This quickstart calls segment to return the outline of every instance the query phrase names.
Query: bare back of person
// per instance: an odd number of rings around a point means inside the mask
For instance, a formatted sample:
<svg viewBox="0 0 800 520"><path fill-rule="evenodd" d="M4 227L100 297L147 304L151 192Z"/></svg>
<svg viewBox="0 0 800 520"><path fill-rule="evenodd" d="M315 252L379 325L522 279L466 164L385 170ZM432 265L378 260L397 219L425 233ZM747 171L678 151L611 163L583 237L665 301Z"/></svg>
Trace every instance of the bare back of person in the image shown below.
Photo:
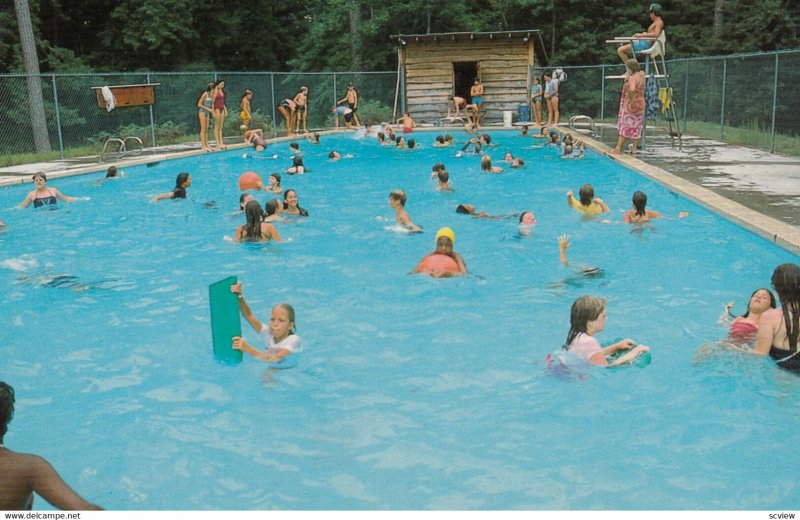
<svg viewBox="0 0 800 520"><path fill-rule="evenodd" d="M63 510L99 510L99 507L86 501L71 489L61 478L52 466L44 459L36 455L16 453L5 448L0 448L0 482L0 510L29 510L33 508L34 492L38 494L53 506Z"/></svg>

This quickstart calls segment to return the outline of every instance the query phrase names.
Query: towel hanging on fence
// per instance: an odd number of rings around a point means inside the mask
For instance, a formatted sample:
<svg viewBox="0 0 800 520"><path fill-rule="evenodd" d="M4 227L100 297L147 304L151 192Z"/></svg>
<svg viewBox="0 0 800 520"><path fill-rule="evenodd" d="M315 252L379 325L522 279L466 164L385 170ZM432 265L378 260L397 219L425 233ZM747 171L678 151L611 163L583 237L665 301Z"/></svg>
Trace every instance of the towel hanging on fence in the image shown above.
<svg viewBox="0 0 800 520"><path fill-rule="evenodd" d="M656 80L650 75L647 80L645 96L646 100L646 117L649 119L656 119L661 109L661 102L658 95L658 88Z"/></svg>
<svg viewBox="0 0 800 520"><path fill-rule="evenodd" d="M667 114L671 106L672 100L673 91L672 87L661 87L658 91L658 97L661 103L661 110L662 114Z"/></svg>
<svg viewBox="0 0 800 520"><path fill-rule="evenodd" d="M106 108L107 112L111 111L115 108L116 100L111 90L108 86L104 86L101 88L101 92L106 104Z"/></svg>

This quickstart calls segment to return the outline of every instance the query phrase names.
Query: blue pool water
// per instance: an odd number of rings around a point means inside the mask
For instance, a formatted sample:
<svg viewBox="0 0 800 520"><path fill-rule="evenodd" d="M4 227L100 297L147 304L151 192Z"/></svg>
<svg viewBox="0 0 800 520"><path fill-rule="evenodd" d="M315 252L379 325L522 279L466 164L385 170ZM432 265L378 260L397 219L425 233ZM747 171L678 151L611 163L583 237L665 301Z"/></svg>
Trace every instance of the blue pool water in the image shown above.
<svg viewBox="0 0 800 520"><path fill-rule="evenodd" d="M10 228L0 235L0 377L17 389L17 413L5 440L9 448L43 454L81 495L110 509L799 509L795 436L800 424L800 378L776 368L770 360L703 347L727 333L715 322L727 300L741 313L752 290L767 285L775 265L800 259L628 170L590 152L584 160L563 160L536 140L497 131L491 153L497 166L506 150L526 159L526 168L497 175L480 174L478 157L454 158L455 148L432 148L433 134L417 133L418 151L401 151L345 136L323 136L321 146L302 144L310 174L284 178L283 187L296 188L310 218L278 225L288 244L235 245L225 240L244 219L236 215L239 173L252 169L264 176L290 166L288 142L270 148L280 159L242 158L242 150L127 168L127 178L95 186L99 174L50 182L68 195L91 197L54 211L14 210L31 185L0 190L0 217ZM207 285L230 274L239 276L255 314L266 319L272 303L292 303L305 349L296 367L267 376L265 365L249 357L239 366L218 365L211 354ZM542 359L564 342L573 299L585 293L608 297L608 322L600 341L629 336L653 348L650 367L591 372L584 379L552 377ZM444 224L453 228L471 276L446 281L406 275L434 245L435 231ZM564 193L588 181L610 206L609 223L585 222L566 205ZM649 194L649 207L671 216L688 209L688 219L658 221L638 232L620 222L637 188ZM457 203L469 203L492 214L534 210L538 223L532 235L520 236L516 222L476 220L453 212ZM408 211L425 232L413 235L395 232L387 194L398 187L408 191ZM570 261L602 267L605 276L580 280L558 262L557 235L570 235ZM176 174L186 169L194 177L188 200L147 203L152 196L171 190ZM437 193L429 177L433 162L446 163L456 193ZM331 163L324 157L333 148L356 157Z"/></svg>

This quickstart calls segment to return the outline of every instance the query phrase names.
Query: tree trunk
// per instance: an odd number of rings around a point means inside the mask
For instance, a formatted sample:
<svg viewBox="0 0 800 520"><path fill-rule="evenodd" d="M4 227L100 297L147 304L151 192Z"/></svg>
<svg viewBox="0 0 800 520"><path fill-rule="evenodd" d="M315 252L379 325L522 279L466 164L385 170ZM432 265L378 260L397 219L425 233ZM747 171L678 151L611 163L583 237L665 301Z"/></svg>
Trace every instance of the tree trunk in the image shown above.
<svg viewBox="0 0 800 520"><path fill-rule="evenodd" d="M28 101L35 148L36 152L47 152L51 151L44 108L40 75L36 45L31 22L28 0L15 0L15 6L18 22L21 46L26 69L28 92Z"/></svg>
<svg viewBox="0 0 800 520"><path fill-rule="evenodd" d="M722 34L724 18L724 8L725 0L715 0L714 16L713 29L713 34L715 39L719 39Z"/></svg>
<svg viewBox="0 0 800 520"><path fill-rule="evenodd" d="M350 10L349 16L351 39L351 70L356 71L360 71L362 67L362 48L361 25L361 8L359 0L354 0Z"/></svg>
<svg viewBox="0 0 800 520"><path fill-rule="evenodd" d="M555 44L556 38L555 34L556 30L556 11L555 0L551 0L551 51L550 55L551 57L555 55Z"/></svg>

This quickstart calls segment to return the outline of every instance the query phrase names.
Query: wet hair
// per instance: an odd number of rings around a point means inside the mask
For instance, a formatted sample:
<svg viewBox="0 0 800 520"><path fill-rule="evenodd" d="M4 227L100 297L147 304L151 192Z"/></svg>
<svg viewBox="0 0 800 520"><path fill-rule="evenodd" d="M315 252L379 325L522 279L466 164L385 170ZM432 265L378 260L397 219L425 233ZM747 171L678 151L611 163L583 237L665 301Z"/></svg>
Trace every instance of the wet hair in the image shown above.
<svg viewBox="0 0 800 520"><path fill-rule="evenodd" d="M337 151L333 150L329 152L328 157L330 159L336 158L335 157L336 152Z"/></svg>
<svg viewBox="0 0 800 520"><path fill-rule="evenodd" d="M481 138L482 137L486 145L489 145L491 141L491 139L490 135L486 134L482 134Z"/></svg>
<svg viewBox="0 0 800 520"><path fill-rule="evenodd" d="M47 177L45 173L43 172L38 172L33 174L32 178L34 181L38 178L41 178L47 181Z"/></svg>
<svg viewBox="0 0 800 520"><path fill-rule="evenodd" d="M240 210L244 210L245 199L249 196L252 197L252 195L248 193L244 193L240 195L239 202L239 206Z"/></svg>
<svg viewBox="0 0 800 520"><path fill-rule="evenodd" d="M110 166L107 171L106 178L108 178L117 177L118 173L118 168L115 166Z"/></svg>
<svg viewBox="0 0 800 520"><path fill-rule="evenodd" d="M472 212L463 204L459 204L456 209L456 213L463 214L472 214Z"/></svg>
<svg viewBox="0 0 800 520"><path fill-rule="evenodd" d="M416 144L415 139L412 138L408 140L407 145L409 149L414 149Z"/></svg>
<svg viewBox="0 0 800 520"><path fill-rule="evenodd" d="M800 336L800 267L796 264L786 263L778 266L773 273L771 281L780 299L784 324L786 328L786 333L790 348L794 351L798 346L798 336Z"/></svg>
<svg viewBox="0 0 800 520"><path fill-rule="evenodd" d="M12 387L6 383L0 381L0 440L1 442L7 431L8 425L13 418L14 412L15 395Z"/></svg>
<svg viewBox="0 0 800 520"><path fill-rule="evenodd" d="M646 212L647 196L644 192L640 191L636 191L633 195L632 200L633 205L635 209L635 214L638 216L644 216Z"/></svg>
<svg viewBox="0 0 800 520"><path fill-rule="evenodd" d="M564 156L568 156L572 155L573 151L573 145L570 143L566 143L564 147L564 151L563 154Z"/></svg>
<svg viewBox="0 0 800 520"><path fill-rule="evenodd" d="M532 212L530 211L524 211L520 214L519 219L519 223L522 223L523 219L526 214L532 214Z"/></svg>
<svg viewBox="0 0 800 520"><path fill-rule="evenodd" d="M587 328L588 322L596 320L604 310L606 306L606 300L598 297L584 295L575 300L571 308L570 317L570 328L563 349L568 351L570 343L581 333L587 333Z"/></svg>
<svg viewBox="0 0 800 520"><path fill-rule="evenodd" d="M278 173L274 172L270 174L270 177L274 177L277 181L278 185L280 185L281 181L281 175Z"/></svg>
<svg viewBox="0 0 800 520"><path fill-rule="evenodd" d="M484 155L481 159L481 170L484 171L491 171L492 167L491 158L489 155Z"/></svg>
<svg viewBox="0 0 800 520"><path fill-rule="evenodd" d="M594 190L592 184L584 184L579 191L580 202L582 206L587 206L592 203L592 201L594 198Z"/></svg>
<svg viewBox="0 0 800 520"><path fill-rule="evenodd" d="M378 137L379 141L384 142L385 140L385 136L384 132L380 132L380 130L377 134L377 139Z"/></svg>
<svg viewBox="0 0 800 520"><path fill-rule="evenodd" d="M284 192L284 207L288 206L287 200L289 193L293 193L297 194L296 190L292 189L289 189ZM305 209L299 206L299 203L297 206L298 211L301 216L308 216L308 211Z"/></svg>
<svg viewBox="0 0 800 520"><path fill-rule="evenodd" d="M514 162L512 162L512 167L519 167L524 165L524 160L521 158L518 157L514 159ZM516 162L516 165L513 163Z"/></svg>
<svg viewBox="0 0 800 520"><path fill-rule="evenodd" d="M261 237L261 222L263 221L264 213L259 203L255 200L251 200L246 203L244 211L246 218L246 223L244 226L244 232L243 241L259 241Z"/></svg>
<svg viewBox="0 0 800 520"><path fill-rule="evenodd" d="M389 197L400 202L401 206L405 206L407 199L407 195L404 190L397 189L399 190L394 190L390 193Z"/></svg>
<svg viewBox="0 0 800 520"><path fill-rule="evenodd" d="M316 132L315 131L312 135L312 143L315 144L319 144L320 135Z"/></svg>
<svg viewBox="0 0 800 520"><path fill-rule="evenodd" d="M276 214L281 204L280 199L274 198L265 202L265 210L266 216L270 216Z"/></svg>
<svg viewBox="0 0 800 520"><path fill-rule="evenodd" d="M526 125L524 125L521 132L521 135L528 135L528 126Z"/></svg>
<svg viewBox="0 0 800 520"><path fill-rule="evenodd" d="M247 95L252 95L253 93L252 91L248 89L249 90L245 90L243 95L240 99L240 105Z"/></svg>
<svg viewBox="0 0 800 520"><path fill-rule="evenodd" d="M295 324L295 313L294 309L290 304L284 303L279 303L273 307L280 308L286 310L288 315L288 319L291 323ZM296 327L297 326L293 325L289 332L290 336L291 335L296 333Z"/></svg>
<svg viewBox="0 0 800 520"><path fill-rule="evenodd" d="M398 136L395 138L395 142L398 147L401 143L402 141L404 144L404 139L402 136Z"/></svg>
<svg viewBox="0 0 800 520"><path fill-rule="evenodd" d="M201 92L199 96L196 104L200 104L200 99L205 95L209 93L211 93L215 86L215 83L211 82L209 82L205 90Z"/></svg>
<svg viewBox="0 0 800 520"><path fill-rule="evenodd" d="M444 138L442 135L438 135L435 139L436 142L442 144L444 143Z"/></svg>
<svg viewBox="0 0 800 520"><path fill-rule="evenodd" d="M221 79L219 80L213 84L215 88L225 82L225 81Z"/></svg>
<svg viewBox="0 0 800 520"><path fill-rule="evenodd" d="M741 316L745 318L749 316L750 310L750 304L749 302L753 297L758 292L762 290L766 291L769 295L770 301L770 308L776 308L776 299L773 293L769 289L765 288L761 288L754 290L750 297L750 300L748 300L748 306L746 312Z"/></svg>
<svg viewBox="0 0 800 520"><path fill-rule="evenodd" d="M299 145L297 142L293 142L291 143L290 143L289 147L294 150L299 150Z"/></svg>
<svg viewBox="0 0 800 520"><path fill-rule="evenodd" d="M302 157L298 156L293 156L292 166L297 167L304 166Z"/></svg>
<svg viewBox="0 0 800 520"><path fill-rule="evenodd" d="M449 173L445 170L439 170L438 169L437 174L439 181L444 183L448 182L449 178Z"/></svg>
<svg viewBox="0 0 800 520"><path fill-rule="evenodd" d="M190 175L190 174L186 172L182 172L177 175L176 180L176 188L182 188L184 183L189 179Z"/></svg>
<svg viewBox="0 0 800 520"><path fill-rule="evenodd" d="M444 139L446 142L449 141L453 141L453 136L449 134L445 134Z"/></svg>
<svg viewBox="0 0 800 520"><path fill-rule="evenodd" d="M439 171L444 170L446 169L444 163L438 162L440 163L435 163L432 167L432 171Z"/></svg>

